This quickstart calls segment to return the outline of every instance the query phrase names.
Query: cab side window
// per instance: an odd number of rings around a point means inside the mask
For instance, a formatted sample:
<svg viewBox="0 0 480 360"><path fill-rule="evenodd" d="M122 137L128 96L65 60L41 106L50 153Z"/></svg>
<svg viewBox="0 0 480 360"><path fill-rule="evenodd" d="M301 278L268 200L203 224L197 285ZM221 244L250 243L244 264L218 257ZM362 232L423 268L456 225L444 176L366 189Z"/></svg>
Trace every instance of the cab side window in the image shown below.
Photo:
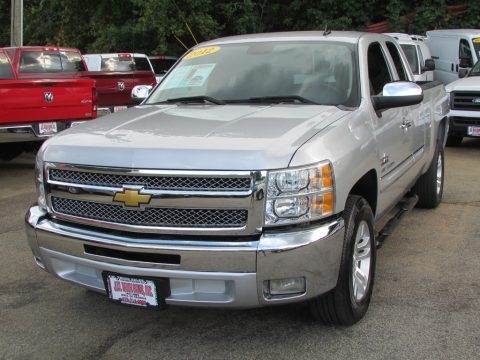
<svg viewBox="0 0 480 360"><path fill-rule="evenodd" d="M420 71L421 69L420 73L422 71L421 68L425 66L425 59L423 57L422 50L421 52L421 47L417 45L417 52L419 56L420 66Z"/></svg>
<svg viewBox="0 0 480 360"><path fill-rule="evenodd" d="M0 79L13 79L14 77L10 64L6 55L2 54L0 54Z"/></svg>
<svg viewBox="0 0 480 360"><path fill-rule="evenodd" d="M387 48L392 58L400 80L404 81L408 81L407 71L406 70L403 63L399 52L396 46L391 42L387 42Z"/></svg>
<svg viewBox="0 0 480 360"><path fill-rule="evenodd" d="M367 55L368 59L368 70L370 85L370 89L371 95L376 95L380 94L383 90L384 85L392 81L393 80L389 71L389 68L383 52L379 43L373 43L369 46Z"/></svg>
<svg viewBox="0 0 480 360"><path fill-rule="evenodd" d="M469 66L473 66L473 58L471 49L469 44L467 40L466 39L462 39L460 40L459 49L459 56L460 60L462 59L466 59L469 65Z"/></svg>

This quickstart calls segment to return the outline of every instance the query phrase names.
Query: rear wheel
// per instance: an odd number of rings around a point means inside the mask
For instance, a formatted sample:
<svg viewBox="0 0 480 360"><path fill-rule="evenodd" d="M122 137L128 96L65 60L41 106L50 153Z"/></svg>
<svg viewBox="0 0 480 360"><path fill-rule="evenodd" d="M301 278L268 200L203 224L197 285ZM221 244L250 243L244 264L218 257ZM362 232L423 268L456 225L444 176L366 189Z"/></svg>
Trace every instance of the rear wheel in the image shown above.
<svg viewBox="0 0 480 360"><path fill-rule="evenodd" d="M418 195L419 199L417 206L423 208L434 208L439 205L443 197L444 177L444 154L443 147L437 143L434 156L427 172L420 177L413 188L413 191Z"/></svg>
<svg viewBox="0 0 480 360"><path fill-rule="evenodd" d="M313 317L328 324L343 325L351 325L357 322L366 314L371 298L375 273L376 253L373 224L374 220L373 213L367 201L360 196L352 195L347 199L345 210L343 215L346 225L344 241L338 281L336 287L327 293L311 301L310 307Z"/></svg>

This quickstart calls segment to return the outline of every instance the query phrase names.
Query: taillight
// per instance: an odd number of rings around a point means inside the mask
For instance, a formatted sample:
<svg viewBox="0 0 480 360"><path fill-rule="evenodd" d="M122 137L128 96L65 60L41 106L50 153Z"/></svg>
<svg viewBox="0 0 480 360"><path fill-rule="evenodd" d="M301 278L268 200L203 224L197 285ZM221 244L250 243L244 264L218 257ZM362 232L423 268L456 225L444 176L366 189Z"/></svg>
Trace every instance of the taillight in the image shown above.
<svg viewBox="0 0 480 360"><path fill-rule="evenodd" d="M97 90L94 86L92 89L92 118L96 118L97 116L97 93L98 95Z"/></svg>

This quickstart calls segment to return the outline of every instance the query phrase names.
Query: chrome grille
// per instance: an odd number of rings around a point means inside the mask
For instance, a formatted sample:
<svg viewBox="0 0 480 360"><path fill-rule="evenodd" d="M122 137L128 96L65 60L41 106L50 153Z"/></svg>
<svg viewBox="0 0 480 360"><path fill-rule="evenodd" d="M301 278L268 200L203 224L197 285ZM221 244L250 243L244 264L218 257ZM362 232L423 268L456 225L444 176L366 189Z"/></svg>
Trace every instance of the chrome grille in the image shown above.
<svg viewBox="0 0 480 360"><path fill-rule="evenodd" d="M248 191L251 186L251 177L212 177L190 176L147 175L130 175L95 172L76 171L54 168L49 168L49 180L73 184L78 184L95 186L118 187L125 185L137 185L142 186L148 190L165 190L188 191Z"/></svg>
<svg viewBox="0 0 480 360"><path fill-rule="evenodd" d="M452 92L452 104L451 108L454 110L459 110L476 111L480 110L480 92Z"/></svg>
<svg viewBox="0 0 480 360"><path fill-rule="evenodd" d="M187 209L165 208L147 208L141 211L133 210L128 210L119 205L104 203L99 203L56 197L51 198L53 210L58 213L82 218L121 224L160 227L178 227L201 228L237 228L245 226L247 222L248 210L240 209Z"/></svg>

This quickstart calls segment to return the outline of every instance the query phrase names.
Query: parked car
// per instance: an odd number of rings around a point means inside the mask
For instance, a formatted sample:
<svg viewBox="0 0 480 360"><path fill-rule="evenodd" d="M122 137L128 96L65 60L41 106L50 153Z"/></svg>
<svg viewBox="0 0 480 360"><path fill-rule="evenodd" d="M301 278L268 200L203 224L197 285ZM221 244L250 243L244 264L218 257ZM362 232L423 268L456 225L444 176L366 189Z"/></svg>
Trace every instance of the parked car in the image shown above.
<svg viewBox="0 0 480 360"><path fill-rule="evenodd" d="M77 72L84 70L85 66L79 51L75 49L54 47L9 47L0 49L0 87L1 91L0 104L0 159L10 160L22 152L33 150L39 146L40 141L76 124L96 118L96 96L93 80L76 78Z"/></svg>
<svg viewBox="0 0 480 360"><path fill-rule="evenodd" d="M182 57L141 105L69 130L46 142L36 157L38 204L30 208L26 217L28 240L37 265L58 277L108 295L112 301L144 307L162 307L168 305L234 308L269 306L308 301L313 317L334 324L350 325L362 319L369 307L375 275L376 250L401 215L416 205L434 209L442 200L444 173L443 143L447 124L448 97L441 83L417 85L401 47L389 36L356 32L320 32L265 33L225 38L199 44Z"/></svg>
<svg viewBox="0 0 480 360"><path fill-rule="evenodd" d="M416 82L423 81L433 81L434 78L433 73L435 66L434 60L431 58L431 54L429 49L425 42L425 37L416 35L411 35L400 33L386 33L391 37L395 38L400 45L406 56L410 66Z"/></svg>
<svg viewBox="0 0 480 360"><path fill-rule="evenodd" d="M464 137L480 137L480 61L478 61L469 72L465 69L459 69L459 75L460 79L450 83L445 87L450 96L451 102L451 107L449 115L450 121L449 136L448 134L447 145L452 146L456 146L460 145Z"/></svg>
<svg viewBox="0 0 480 360"><path fill-rule="evenodd" d="M175 63L178 59L177 57L171 56L149 56L149 59L153 67L156 78L157 83L160 82L160 81L167 72Z"/></svg>
<svg viewBox="0 0 480 360"><path fill-rule="evenodd" d="M124 110L133 105L131 98L131 92L134 86L139 85L149 85L154 86L156 81L152 66L147 56L143 54L129 53L111 53L107 54L83 54L88 68L88 72L84 72L81 76L95 79L98 96L98 110L99 116Z"/></svg>
<svg viewBox="0 0 480 360"><path fill-rule="evenodd" d="M435 79L447 84L458 79L459 69L466 68L471 68L480 58L480 29L450 29L448 30L437 30L427 31L427 43L432 54L432 58L435 60L436 68L434 74Z"/></svg>

